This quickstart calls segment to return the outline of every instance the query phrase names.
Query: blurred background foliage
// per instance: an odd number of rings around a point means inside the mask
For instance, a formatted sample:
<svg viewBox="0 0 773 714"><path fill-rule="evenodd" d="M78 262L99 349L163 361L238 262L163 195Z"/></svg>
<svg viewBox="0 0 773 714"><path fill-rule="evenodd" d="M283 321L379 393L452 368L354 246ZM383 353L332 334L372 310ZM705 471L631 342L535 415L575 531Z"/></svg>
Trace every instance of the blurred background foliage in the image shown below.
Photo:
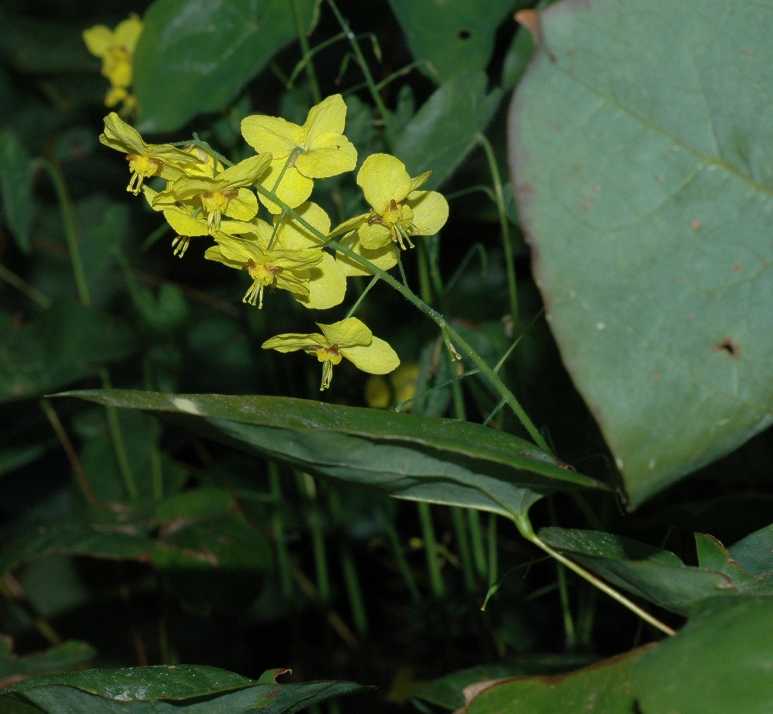
<svg viewBox="0 0 773 714"><path fill-rule="evenodd" d="M504 120L508 96L527 64L533 41L512 19L526 1L470 2L340 2L391 113L385 123L364 85L363 74L329 5L309 2L155 2L6 0L0 10L0 106L0 185L4 207L0 227L0 421L0 543L0 678L6 685L31 675L80 667L192 663L220 667L254 679L271 667L292 666L295 681L328 679L377 684L381 693L324 705L332 711L427 711L458 706L461 685L498 676L566 671L653 639L655 633L580 580L567 578L500 517L444 508L425 508L331 482L232 449L153 416L44 396L66 388L128 387L162 391L319 397L317 366L260 351L264 337L303 325L304 309L276 294L263 312L240 304L238 276L204 263L196 242L182 261L174 258L158 216L125 194L125 162L98 144L106 84L81 38L82 30L97 23L113 26L130 12L177 19L180 35L167 48L151 35L139 46L135 71L141 110L137 125L154 141L185 139L195 133L235 160L245 154L238 121L249 112L277 114L300 123L315 99L295 21L309 29L317 84L324 93L343 92L348 105L347 133L363 158L372 151L393 150L414 173L429 167L452 206L449 225L405 261L408 282L418 286L421 268L430 270L430 300L492 365L518 340L501 373L560 456L580 471L613 483L615 472L592 417L571 385L547 328L507 178ZM610 531L674 552L689 566L696 563L693 533L702 530L729 544L769 523L773 497L769 491L770 435L765 433L629 516L607 496L553 496L534 507L534 524ZM424 318L383 287L370 294L360 311L375 333L389 337L404 362L417 365L413 413L464 418L518 434L520 427L476 375L463 377ZM394 406L400 384L367 385L365 376L342 363L327 401L365 406L367 390ZM362 205L351 175L321 182L315 195L337 222ZM490 147L502 186L516 276L518 313L512 316L492 170L483 146ZM157 60L161 50L216 58L193 90ZM213 24L209 35L186 38L184 9L201 11L205 4ZM71 262L72 239L77 242L89 298L84 306ZM245 28L237 7L249 14L255 5L268 16L266 27ZM227 62L219 59L238 33L240 49ZM355 296L368 282L360 277L349 283ZM554 546L579 549L558 533ZM451 681L439 677L474 666Z"/></svg>

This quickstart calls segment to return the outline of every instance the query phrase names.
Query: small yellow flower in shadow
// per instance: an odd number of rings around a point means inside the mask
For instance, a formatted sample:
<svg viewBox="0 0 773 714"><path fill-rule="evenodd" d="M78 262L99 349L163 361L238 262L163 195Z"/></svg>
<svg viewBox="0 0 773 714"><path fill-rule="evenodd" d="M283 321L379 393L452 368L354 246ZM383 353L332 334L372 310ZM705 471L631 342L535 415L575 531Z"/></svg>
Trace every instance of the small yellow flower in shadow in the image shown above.
<svg viewBox="0 0 773 714"><path fill-rule="evenodd" d="M136 99L127 91L132 81L134 51L142 30L142 23L137 14L133 14L118 24L114 30L102 25L93 26L85 30L82 35L89 52L102 60L101 72L112 84L105 98L105 106L112 107L123 102L122 113L127 114L133 111Z"/></svg>
<svg viewBox="0 0 773 714"><path fill-rule="evenodd" d="M169 144L146 144L136 129L121 119L116 112L112 112L104 118L104 130L99 136L99 142L108 147L126 154L131 174L126 190L135 195L139 194L145 180L151 177L158 176L169 181L177 179L184 175L185 168L199 163L196 157Z"/></svg>
<svg viewBox="0 0 773 714"><path fill-rule="evenodd" d="M258 153L268 152L273 155L270 170L260 183L263 188L275 192L280 199L291 208L297 207L308 199L313 189L313 179L331 177L354 169L357 161L357 150L343 134L347 108L341 94L335 94L328 97L310 109L302 126L279 117L266 115L251 115L241 121L241 132L246 142ZM260 201L274 214L281 213L281 207L261 195Z"/></svg>
<svg viewBox="0 0 773 714"><path fill-rule="evenodd" d="M316 323L322 333L292 333L280 334L265 341L262 345L262 349L272 349L285 353L301 350L316 357L322 364L322 377L320 391L329 388L333 375L333 367L338 364L345 358L354 364L358 369L371 374L386 374L396 369L400 363L399 357L387 342L373 335L370 329L357 318L350 317L335 323L329 324Z"/></svg>
<svg viewBox="0 0 773 714"><path fill-rule="evenodd" d="M420 371L419 365L413 361L400 366L397 370L390 375L389 382L381 376L373 376L366 381L365 398L368 405L374 408L386 408L394 405L403 410L407 411L414 396Z"/></svg>
<svg viewBox="0 0 773 714"><path fill-rule="evenodd" d="M193 204L201 208L206 218L210 232L219 230L222 217L226 216L240 221L248 221L255 217L258 211L258 202L255 194L246 187L255 184L258 179L267 169L270 162L270 155L266 154L259 156L252 156L210 178L202 174L185 175L171 183L166 190L158 193L153 200L153 207L165 209L180 204Z"/></svg>
<svg viewBox="0 0 773 714"><path fill-rule="evenodd" d="M219 262L229 267L247 271L252 281L243 298L243 302L262 308L265 287L275 287L289 292L297 297L308 297L308 269L320 262L323 254L320 249L290 251L265 249L254 241L230 237L222 233L215 233L216 244L205 251L205 259Z"/></svg>

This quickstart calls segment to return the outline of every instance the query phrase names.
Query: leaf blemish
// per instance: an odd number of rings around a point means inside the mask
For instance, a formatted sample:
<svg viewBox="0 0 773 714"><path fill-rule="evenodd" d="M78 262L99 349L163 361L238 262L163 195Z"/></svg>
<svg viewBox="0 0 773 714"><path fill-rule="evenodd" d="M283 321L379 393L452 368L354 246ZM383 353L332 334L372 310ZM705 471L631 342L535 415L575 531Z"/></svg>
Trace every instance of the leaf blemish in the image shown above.
<svg viewBox="0 0 773 714"><path fill-rule="evenodd" d="M740 354L740 346L732 338L726 337L714 346L715 351L722 351L726 353L731 357L738 358Z"/></svg>

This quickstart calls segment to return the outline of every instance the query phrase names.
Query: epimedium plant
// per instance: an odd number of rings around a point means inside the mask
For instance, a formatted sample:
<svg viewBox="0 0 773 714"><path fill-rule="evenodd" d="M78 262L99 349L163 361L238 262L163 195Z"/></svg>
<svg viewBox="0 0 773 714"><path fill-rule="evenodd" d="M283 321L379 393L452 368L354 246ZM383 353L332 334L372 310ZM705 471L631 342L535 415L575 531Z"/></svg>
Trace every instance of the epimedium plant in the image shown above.
<svg viewBox="0 0 773 714"><path fill-rule="evenodd" d="M661 2L639 17L633 0L593 3L495 3L484 17L466 0L427 21L428 2L389 2L414 60L378 84L365 53L383 59L378 36L353 33L345 6L314 2L155 0L143 15L83 30L82 39L110 85L99 143L126 156L129 192L152 232L146 246L168 242L163 270L193 269L199 289L219 279L209 260L234 270L221 288L225 319L204 349L217 394L192 393L152 348L175 349L176 334L192 326L185 297L168 282L156 295L141 286L121 244L100 259L99 243L129 222L124 202L110 206L117 218L91 240L79 233L77 212L88 222L96 207L74 205L58 161L29 159L14 133L2 135L2 185L6 219L22 251L29 250L34 167L46 170L55 190L80 306L52 307L44 286L3 268L2 278L44 311L4 356L10 371L4 397L16 403L97 375L102 387L59 394L80 400L40 401L40 410L68 457L79 513L56 521L63 508L48 500L12 525L0 562L4 595L17 633L33 626L54 646L42 654L17 657L9 645L0 654L5 678L0 703L11 711L249 711L257 705L276 712L348 707L334 698L363 688L345 681L287 683L285 669L248 677L201 664L180 666L161 624L158 657L148 659L140 633L134 636L140 667L66 671L99 655L85 642L63 642L44 614L56 612L58 586L35 589L35 562L62 574L64 602L87 603L75 566L78 556L149 564L169 602L208 613L224 601L250 621L271 618L301 595L319 609L339 648L379 647L366 611L379 608L353 550L364 532L388 545L405 601L422 602L415 565L406 558L392 502L368 494L365 508L355 505L360 490L414 502L422 536L409 542L424 553L430 606L418 618L430 621L437 606L445 619L434 638L458 636L448 571L456 567L477 628L494 607L501 619L489 625L495 665L473 654L431 673L432 683L397 672L389 697L423 712L435 707L473 712L584 710L603 713L658 710L762 712L770 698L771 545L768 500L751 494L764 513L739 531L684 525L690 501L679 516L687 542L667 551L669 515L653 525L609 515L617 494L635 506L766 422L740 415L721 436L722 447L692 448L634 444L631 435L648 427L653 402L641 388L626 403L621 420L600 424L623 476L622 486L583 474L563 460L530 414L543 412L522 383L546 373L545 365L518 357L532 334L522 299L531 300L518 227L527 232L549 323L579 391L604 415L617 412L601 369L622 334L652 327L629 310L615 270L588 270L587 256L625 265L625 252L604 242L621 234L632 241L644 220L665 257L671 216L703 229L701 196L651 204L651 175L678 195L706 165L750 183L731 155L700 154L667 110L677 89L658 87L657 102L638 101L653 80L640 51L616 60L627 71L625 92L611 68L598 72L598 57L618 50L604 38L655 33L670 10ZM297 396L250 394L239 380L225 390L227 341L250 334L243 358ZM285 88L278 115L265 113L265 97L239 94L295 36L302 56L289 74L273 59L272 69ZM564 637L564 654L552 658L529 646L527 617L513 628L506 618L551 591L558 595L535 619ZM331 85L355 65L373 108L351 91L326 94L316 68L336 45L350 48ZM623 612L636 644L645 625L652 643L582 669L606 650L593 634ZM107 265L123 273L141 331L101 314L115 298L97 280ZM501 180L504 148L485 136L501 97L521 79L508 118L513 188ZM514 569L542 568L534 548L556 567L547 587L525 593L516 574L499 572L500 549L524 549ZM475 303L508 314L484 331L450 298L464 281ZM469 237L463 221L492 225L499 227L501 249L453 245ZM629 166L623 181L602 157L611 144L639 157L652 172ZM192 433L194 452L176 453L160 440L160 425L145 412L179 425L164 435ZM37 444L3 451L8 471L38 461L49 447ZM330 559L339 561L354 632L336 610ZM671 175L663 141L701 161L678 180ZM482 148L485 183L435 191L450 177L481 174L468 153ZM57 411L87 402L102 406L71 418L83 448L77 449ZM756 9L730 12L737 37L755 37ZM517 9L520 28L507 51L495 50L495 35ZM627 190L643 185L631 226L615 212ZM369 375L366 409L347 385L360 383L343 360ZM144 349L142 377L114 368ZM341 30L310 46L320 15ZM490 218L465 208L475 192L489 198ZM415 112L413 89L428 81L439 85ZM311 582L296 549L310 542L315 577ZM245 273L244 310L233 307L233 281ZM630 525L664 539L658 548L630 536ZM572 330L589 319L594 342L586 349ZM303 351L321 365L321 382L299 357L275 355ZM696 2L685 3L683 28L706 27L694 18ZM418 324L390 303L390 292L417 311ZM25 358L47 339L54 362ZM122 573L122 592L143 592L149 586ZM713 125L722 137L743 122L741 114ZM354 657L344 678L371 682ZM501 519L513 524L523 541L499 535ZM88 336L89 359L79 354L72 333ZM738 357L735 338L725 338L719 356ZM476 249L483 256L481 276L468 280ZM316 317L349 301L342 319ZM176 134L157 144L142 137L164 131ZM276 332L302 328L311 315L318 332ZM729 533L729 547L702 530ZM726 75L736 77L738 60L728 56ZM390 84L397 108L390 110L383 96ZM594 346L607 329L619 338ZM391 375L396 407L388 389L380 375ZM161 66L167 75L163 94L156 79ZM501 116L488 135L502 137ZM446 253L460 263L449 276ZM487 90L486 68L500 86ZM558 527L581 518L585 529ZM616 130L619 114L633 125ZM620 391L620 372L607 381ZM763 178L752 187L766 196ZM255 578L266 582L257 598Z"/></svg>

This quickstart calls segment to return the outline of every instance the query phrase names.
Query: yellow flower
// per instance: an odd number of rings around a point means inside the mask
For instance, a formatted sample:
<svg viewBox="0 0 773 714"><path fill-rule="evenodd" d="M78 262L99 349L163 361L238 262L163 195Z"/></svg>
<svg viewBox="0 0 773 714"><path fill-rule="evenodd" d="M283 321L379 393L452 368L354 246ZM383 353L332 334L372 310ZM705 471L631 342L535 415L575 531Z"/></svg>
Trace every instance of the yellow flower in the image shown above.
<svg viewBox="0 0 773 714"><path fill-rule="evenodd" d="M322 260L309 271L308 296L295 298L305 307L315 309L329 309L342 303L346 292L346 271L338 259L326 251L322 251ZM319 249L320 241L309 231L295 221L287 218L283 220L278 216L274 216L273 227L262 221L257 221L259 228L258 233L263 245L291 251L315 248ZM329 234L331 222L325 211L316 203L308 202L297 208L298 215L323 235Z"/></svg>
<svg viewBox="0 0 773 714"><path fill-rule="evenodd" d="M167 208L183 203L200 205L206 217L210 232L219 230L222 215L242 221L249 221L258 213L258 203L254 193L245 187L255 184L259 176L266 171L271 158L268 154L250 157L212 177L206 176L201 168L191 175L186 175L176 180L164 191L157 194L153 201L153 208Z"/></svg>
<svg viewBox="0 0 773 714"><path fill-rule="evenodd" d="M357 318L351 317L332 324L317 324L322 334L285 333L275 336L262 343L262 349L272 349L285 353L301 350L316 357L323 367L320 391L327 389L332 381L333 367L341 362L342 358L349 359L358 369L371 374L387 374L397 368L400 363L399 357L387 342L374 336L369 328Z"/></svg>
<svg viewBox="0 0 773 714"><path fill-rule="evenodd" d="M126 190L137 196L146 178L158 176L167 180L173 180L182 176L186 167L199 162L195 157L169 144L146 144L137 130L122 120L114 111L104 117L104 131L99 136L99 142L108 147L127 154L131 176Z"/></svg>
<svg viewBox="0 0 773 714"><path fill-rule="evenodd" d="M402 161L388 154L377 153L369 156L363 163L357 175L357 184L362 188L364 196L371 209L369 213L351 220L358 223L357 234L359 246L370 251L378 251L395 244L403 250L414 245L409 238L416 236L433 235L440 231L447 221L449 210L447 200L438 192L417 190L430 176L431 172L425 172L414 178L410 177Z"/></svg>
<svg viewBox="0 0 773 714"><path fill-rule="evenodd" d="M281 200L293 209L309 199L313 186L313 179L331 177L354 169L357 161L357 150L343 134L347 108L341 94L336 94L326 98L310 109L303 127L280 117L265 115L251 115L241 121L241 132L246 142L259 153L270 152L273 157L269 173L261 180L261 186L276 193ZM261 202L273 213L281 213L281 207L261 195Z"/></svg>
<svg viewBox="0 0 773 714"><path fill-rule="evenodd" d="M215 233L217 245L209 248L205 253L205 259L219 262L231 268L246 270L252 279L252 283L243 297L243 302L262 308L264 288L273 286L290 292L295 296L307 297L309 292L307 272L310 267L319 263L322 256L321 249L299 250L293 251L264 249L257 242L233 238L222 233Z"/></svg>
<svg viewBox="0 0 773 714"><path fill-rule="evenodd" d="M110 108L123 101L123 112L126 113L133 109L136 99L125 90L132 84L132 74L133 54L142 29L142 22L136 14L132 14L112 30L103 25L92 26L83 32L83 39L89 51L102 60L101 74L111 82L111 88L106 95L105 104Z"/></svg>

